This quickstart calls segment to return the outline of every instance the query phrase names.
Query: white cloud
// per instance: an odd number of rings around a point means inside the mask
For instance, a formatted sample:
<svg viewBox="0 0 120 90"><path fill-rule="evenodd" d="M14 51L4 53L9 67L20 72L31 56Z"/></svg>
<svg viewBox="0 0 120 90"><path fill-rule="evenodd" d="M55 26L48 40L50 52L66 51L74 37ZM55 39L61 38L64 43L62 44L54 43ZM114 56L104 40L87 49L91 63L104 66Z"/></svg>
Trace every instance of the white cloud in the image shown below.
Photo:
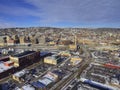
<svg viewBox="0 0 120 90"><path fill-rule="evenodd" d="M9 22L5 21L6 20L2 17L0 17L0 28L8 28L15 27L15 24L13 22Z"/></svg>
<svg viewBox="0 0 120 90"><path fill-rule="evenodd" d="M0 28L7 28L16 27L10 23L6 22L0 22Z"/></svg>
<svg viewBox="0 0 120 90"><path fill-rule="evenodd" d="M0 3L0 9L1 7L0 12L2 13L9 14L7 15L21 16L35 16L39 17L40 15L39 10L36 10L27 8L14 6L10 7L11 6L1 5Z"/></svg>
<svg viewBox="0 0 120 90"><path fill-rule="evenodd" d="M102 22L119 21L120 23L120 19L116 19L116 18L120 18L119 7L120 9L120 1L118 0L91 0L93 1L89 0L23 0L27 3L32 5L41 11L43 20L42 22L66 22L64 21L69 22L100 22L100 21Z"/></svg>
<svg viewBox="0 0 120 90"><path fill-rule="evenodd" d="M120 22L120 14L119 10L120 6L120 0L23 0L24 2L25 3L31 5L36 8L31 8L14 6L8 7L10 6L1 5L0 3L0 13L3 13L14 16L32 16L38 18L38 22L41 23L56 23L63 22L80 23L90 23L107 22L107 23L114 22Z"/></svg>

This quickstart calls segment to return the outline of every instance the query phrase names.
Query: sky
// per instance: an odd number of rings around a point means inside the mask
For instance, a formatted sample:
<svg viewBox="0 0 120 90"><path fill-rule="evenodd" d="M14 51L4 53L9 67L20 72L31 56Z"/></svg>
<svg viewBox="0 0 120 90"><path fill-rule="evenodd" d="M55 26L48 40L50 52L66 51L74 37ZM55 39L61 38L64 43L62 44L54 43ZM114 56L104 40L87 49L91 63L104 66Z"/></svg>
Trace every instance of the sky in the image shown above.
<svg viewBox="0 0 120 90"><path fill-rule="evenodd" d="M0 28L15 27L57 27L99 27L106 27L119 28L120 26L120 0L0 0Z"/></svg>

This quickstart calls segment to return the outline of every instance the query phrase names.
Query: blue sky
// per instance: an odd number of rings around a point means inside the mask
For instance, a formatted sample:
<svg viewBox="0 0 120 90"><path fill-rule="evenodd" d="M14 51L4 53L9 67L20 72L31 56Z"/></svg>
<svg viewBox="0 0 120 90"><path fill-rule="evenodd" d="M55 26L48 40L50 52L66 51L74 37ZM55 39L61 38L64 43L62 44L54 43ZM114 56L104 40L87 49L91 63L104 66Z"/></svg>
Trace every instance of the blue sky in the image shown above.
<svg viewBox="0 0 120 90"><path fill-rule="evenodd" d="M13 27L24 27L39 26L64 27L120 27L120 0L0 0L0 28Z"/></svg>

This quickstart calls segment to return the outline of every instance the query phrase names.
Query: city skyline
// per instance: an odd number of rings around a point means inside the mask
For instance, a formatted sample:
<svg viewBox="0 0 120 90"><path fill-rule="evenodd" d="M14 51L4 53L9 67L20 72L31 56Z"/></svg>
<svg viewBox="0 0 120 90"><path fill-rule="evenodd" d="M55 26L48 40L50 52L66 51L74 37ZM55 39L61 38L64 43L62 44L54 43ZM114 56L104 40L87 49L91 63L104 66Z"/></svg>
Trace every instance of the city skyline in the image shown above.
<svg viewBox="0 0 120 90"><path fill-rule="evenodd" d="M1 0L0 3L0 28L15 27L34 27L38 26L45 27L88 27L86 28L93 27L111 27L113 28L118 27L119 29L120 25L120 14L119 10L120 6L120 1L118 0L83 0L85 1L79 0L58 0L60 1L52 0L50 1L48 0L8 0Z"/></svg>

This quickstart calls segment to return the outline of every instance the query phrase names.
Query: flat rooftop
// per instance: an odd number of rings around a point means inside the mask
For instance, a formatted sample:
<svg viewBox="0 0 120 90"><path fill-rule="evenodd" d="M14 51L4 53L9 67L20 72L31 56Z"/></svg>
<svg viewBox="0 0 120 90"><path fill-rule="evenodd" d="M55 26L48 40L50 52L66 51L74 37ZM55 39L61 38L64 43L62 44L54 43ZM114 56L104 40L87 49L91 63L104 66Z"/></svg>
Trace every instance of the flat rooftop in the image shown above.
<svg viewBox="0 0 120 90"><path fill-rule="evenodd" d="M0 60L6 59L10 57L8 56L2 56L4 57L0 57Z"/></svg>
<svg viewBox="0 0 120 90"><path fill-rule="evenodd" d="M45 52L40 52L40 56L43 57L52 53L48 52L43 51Z"/></svg>
<svg viewBox="0 0 120 90"><path fill-rule="evenodd" d="M5 61L7 62L3 62L6 63L13 63L13 61Z"/></svg>
<svg viewBox="0 0 120 90"><path fill-rule="evenodd" d="M36 89L29 84L22 86L22 89L25 90L34 90Z"/></svg>
<svg viewBox="0 0 120 90"><path fill-rule="evenodd" d="M92 87L88 85L83 84L79 84L79 88L78 86L77 90L99 90L99 89Z"/></svg>
<svg viewBox="0 0 120 90"><path fill-rule="evenodd" d="M8 66L10 67L5 66L3 62L0 62L0 73L1 73L10 69L14 67L12 66Z"/></svg>
<svg viewBox="0 0 120 90"><path fill-rule="evenodd" d="M14 74L13 75L17 77L20 77L26 74L26 70L22 70L22 71L17 72Z"/></svg>
<svg viewBox="0 0 120 90"><path fill-rule="evenodd" d="M22 53L13 55L13 57L21 57L35 52L36 51L25 51Z"/></svg>

